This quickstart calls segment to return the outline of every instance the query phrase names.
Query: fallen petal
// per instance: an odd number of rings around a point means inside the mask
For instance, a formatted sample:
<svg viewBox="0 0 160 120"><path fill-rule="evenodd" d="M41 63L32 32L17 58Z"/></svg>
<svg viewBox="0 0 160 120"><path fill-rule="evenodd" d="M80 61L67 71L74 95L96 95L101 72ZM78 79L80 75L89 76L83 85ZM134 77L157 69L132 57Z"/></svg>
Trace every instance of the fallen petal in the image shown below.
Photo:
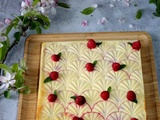
<svg viewBox="0 0 160 120"><path fill-rule="evenodd" d="M126 2L125 0L125 5L126 7L130 6L129 2Z"/></svg>
<svg viewBox="0 0 160 120"><path fill-rule="evenodd" d="M114 8L116 6L114 4L110 4L109 6L110 8Z"/></svg>
<svg viewBox="0 0 160 120"><path fill-rule="evenodd" d="M133 28L135 26L133 24L129 24L129 28Z"/></svg>
<svg viewBox="0 0 160 120"><path fill-rule="evenodd" d="M104 16L102 19L98 21L98 24L105 24L103 23L107 22L107 20Z"/></svg>
<svg viewBox="0 0 160 120"><path fill-rule="evenodd" d="M4 27L3 26L3 22L0 22L0 28Z"/></svg>
<svg viewBox="0 0 160 120"><path fill-rule="evenodd" d="M4 22L6 23L4 24L8 24L7 25L11 23L11 20L8 18L6 18Z"/></svg>
<svg viewBox="0 0 160 120"><path fill-rule="evenodd" d="M97 4L93 4L92 6L93 8L97 8L99 6Z"/></svg>
<svg viewBox="0 0 160 120"><path fill-rule="evenodd" d="M85 20L81 23L82 27L86 27L88 24L89 23Z"/></svg>
<svg viewBox="0 0 160 120"><path fill-rule="evenodd" d="M52 15L56 15L56 11L55 7L51 7L51 13Z"/></svg>

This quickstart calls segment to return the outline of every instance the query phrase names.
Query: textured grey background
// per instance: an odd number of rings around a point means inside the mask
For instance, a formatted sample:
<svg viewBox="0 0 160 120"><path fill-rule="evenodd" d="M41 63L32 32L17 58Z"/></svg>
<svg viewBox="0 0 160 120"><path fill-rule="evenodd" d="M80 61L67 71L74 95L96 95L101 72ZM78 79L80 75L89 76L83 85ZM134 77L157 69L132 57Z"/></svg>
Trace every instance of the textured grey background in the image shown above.
<svg viewBox="0 0 160 120"><path fill-rule="evenodd" d="M51 28L42 33L53 33L88 32L102 32L125 31L144 31L148 32L151 36L153 41L153 45L154 49L156 66L159 90L160 92L160 49L159 51L160 45L160 18L156 17L151 14L155 11L155 6L148 3L149 0L129 0L130 6L126 7L125 4L125 0L58 0L64 2L65 2L71 5L70 9L57 8L57 12L56 16L50 16L52 21ZM6 99L0 96L0 120L16 120L17 114L18 96L14 91L11 95L11 99ZM19 15L20 5L22 0L0 0L0 22L4 22L4 19L8 17L12 19L13 18L12 13ZM10 65L15 62L18 62L23 56L25 38L22 38L20 43L14 47L7 57L6 64ZM80 11L87 7L91 6L93 4L98 4L98 7L92 15L86 16L81 14ZM136 12L138 9L142 9L143 15L140 20L136 20L135 17ZM102 18L102 17L106 17L108 21L103 25L97 24L98 20ZM80 23L84 20L88 20L88 27L82 27ZM113 3L115 6L113 9L108 6ZM11 42L14 40L12 34L14 31L10 35ZM123 18L125 22L119 22L118 19ZM26 34L33 34L36 32L31 31ZM5 24L4 27L0 29L1 30L7 26ZM133 5L135 4L139 5L136 7ZM129 27L130 23L133 27Z"/></svg>

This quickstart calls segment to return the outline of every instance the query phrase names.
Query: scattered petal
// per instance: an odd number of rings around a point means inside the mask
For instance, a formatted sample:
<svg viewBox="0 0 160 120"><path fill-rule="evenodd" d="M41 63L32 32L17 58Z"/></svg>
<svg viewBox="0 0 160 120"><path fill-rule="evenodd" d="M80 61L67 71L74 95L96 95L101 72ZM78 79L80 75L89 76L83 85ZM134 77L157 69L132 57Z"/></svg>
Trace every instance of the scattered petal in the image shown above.
<svg viewBox="0 0 160 120"><path fill-rule="evenodd" d="M126 2L125 0L125 5L126 7L130 6L129 2Z"/></svg>
<svg viewBox="0 0 160 120"><path fill-rule="evenodd" d="M86 27L88 24L89 23L85 20L80 24L84 27Z"/></svg>
<svg viewBox="0 0 160 120"><path fill-rule="evenodd" d="M0 22L0 28L4 27L3 26L3 22Z"/></svg>
<svg viewBox="0 0 160 120"><path fill-rule="evenodd" d="M7 25L11 23L11 20L8 18L6 18L4 22L6 23L4 24L8 24Z"/></svg>
<svg viewBox="0 0 160 120"><path fill-rule="evenodd" d="M108 20L104 17L98 21L98 24L103 24L108 21Z"/></svg>
<svg viewBox="0 0 160 120"><path fill-rule="evenodd" d="M119 18L117 19L119 23L125 23L126 22L124 18Z"/></svg>
<svg viewBox="0 0 160 120"><path fill-rule="evenodd" d="M51 13L52 15L56 15L56 11L55 7L51 7Z"/></svg>
<svg viewBox="0 0 160 120"><path fill-rule="evenodd" d="M93 4L92 6L93 8L97 8L99 6L97 4Z"/></svg>
<svg viewBox="0 0 160 120"><path fill-rule="evenodd" d="M133 28L135 26L133 24L129 24L129 28Z"/></svg>
<svg viewBox="0 0 160 120"><path fill-rule="evenodd" d="M21 3L21 7L24 8L26 8L27 7L25 2L23 0Z"/></svg>
<svg viewBox="0 0 160 120"><path fill-rule="evenodd" d="M109 6L110 8L114 8L116 6L114 4L110 4Z"/></svg>

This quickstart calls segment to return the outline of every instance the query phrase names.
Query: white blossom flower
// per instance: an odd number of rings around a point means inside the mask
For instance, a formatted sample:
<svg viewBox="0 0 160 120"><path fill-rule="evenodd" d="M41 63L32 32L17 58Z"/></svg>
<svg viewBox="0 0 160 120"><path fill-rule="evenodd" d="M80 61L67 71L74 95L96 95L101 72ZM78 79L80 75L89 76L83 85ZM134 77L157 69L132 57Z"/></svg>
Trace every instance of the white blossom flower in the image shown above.
<svg viewBox="0 0 160 120"><path fill-rule="evenodd" d="M4 47L3 46L2 42L1 44L0 42L0 48Z"/></svg>
<svg viewBox="0 0 160 120"><path fill-rule="evenodd" d="M17 81L13 78L15 78L15 74L13 74L15 73L11 74L8 72L7 71L5 76L0 76L0 89L4 89L2 88L7 89L8 89L9 86L14 86L14 83Z"/></svg>
<svg viewBox="0 0 160 120"><path fill-rule="evenodd" d="M32 4L33 0L24 0L26 1L22 1L21 5L21 9L20 12L21 10L21 15L23 15L30 11L34 11L44 14L42 15L47 15L49 12L50 11L52 15L55 15L56 13L56 8L55 10L56 4L57 3L53 0L41 0L41 2L39 2L35 5L33 6Z"/></svg>

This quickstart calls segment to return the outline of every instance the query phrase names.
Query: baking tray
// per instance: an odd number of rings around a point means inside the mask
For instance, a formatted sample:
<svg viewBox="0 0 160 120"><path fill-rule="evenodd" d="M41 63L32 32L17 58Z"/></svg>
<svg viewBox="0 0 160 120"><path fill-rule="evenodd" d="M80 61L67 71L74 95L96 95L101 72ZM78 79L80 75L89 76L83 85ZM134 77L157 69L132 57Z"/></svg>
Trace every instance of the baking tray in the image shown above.
<svg viewBox="0 0 160 120"><path fill-rule="evenodd" d="M19 100L18 115L17 119L20 120L35 120L36 118L37 105L38 93L38 85L39 77L40 65L40 61L41 43L44 42L66 41L74 41L91 39L100 40L140 40L142 45L141 50L142 67L144 82L145 92L146 108L147 116L147 120L160 120L160 101L158 93L158 89L157 84L158 86L156 75L153 50L152 45L152 41L150 35L145 32L106 32L102 33L80 33L58 34L51 34L33 35L29 36L26 41L25 46L24 58L26 62L28 68L25 74L25 81L26 85L29 85L31 92L30 94L26 95L20 95Z"/></svg>

